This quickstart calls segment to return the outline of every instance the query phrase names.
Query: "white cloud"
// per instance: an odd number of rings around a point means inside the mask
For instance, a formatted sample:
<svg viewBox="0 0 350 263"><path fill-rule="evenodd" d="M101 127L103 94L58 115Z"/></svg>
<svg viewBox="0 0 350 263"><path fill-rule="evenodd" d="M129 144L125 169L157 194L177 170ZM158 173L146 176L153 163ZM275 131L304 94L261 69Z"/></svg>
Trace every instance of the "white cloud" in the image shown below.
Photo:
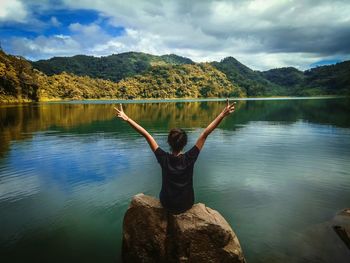
<svg viewBox="0 0 350 263"><path fill-rule="evenodd" d="M239 57L250 66L256 69L263 69L290 65L305 68L310 64L327 57L337 57L341 54L345 55L350 52L350 36L349 25L350 2L338 1L318 1L316 6L315 1L260 0L250 1L118 1L103 1L83 0L71 1L65 0L65 4L73 8L90 7L112 18L110 22L116 26L122 26L136 31L139 37L127 36L111 42L119 42L116 47L127 46L132 42L130 46L140 51L149 52L153 50L157 54L163 52L188 56L196 61L217 60L227 56ZM341 42L340 33L344 36ZM339 32L343 27L343 32ZM140 40L136 43L136 39Z"/></svg>
<svg viewBox="0 0 350 263"><path fill-rule="evenodd" d="M70 25L71 39L74 43L67 42L63 45L51 48L60 50L57 55L66 50L66 55L81 53L95 55L107 55L127 51L139 51L157 54L174 53L191 58L196 61L206 61L219 60L227 56L233 56L254 69L265 69L283 66L294 66L303 69L320 60L349 57L350 47L350 2L344 1L329 1L321 0L316 2L312 0L298 1L283 0L219 1L191 1L179 0L165 1L159 0L149 1L135 0L123 1L107 0L103 1L87 0L62 0L60 6L69 9L91 9L97 11L102 18L107 18L110 25L125 28L125 33L120 36L115 36L103 29L97 21L89 25L75 23ZM55 44L54 37L46 37L47 43L43 45ZM42 9L48 10L49 2L45 0ZM35 39L27 44L35 44L39 40ZM50 55L42 53L41 58ZM35 56L40 57L39 49Z"/></svg>
<svg viewBox="0 0 350 263"><path fill-rule="evenodd" d="M26 19L27 15L27 11L21 1L17 0L1 0L0 17L0 21L9 21L22 22Z"/></svg>
<svg viewBox="0 0 350 263"><path fill-rule="evenodd" d="M54 16L52 17L51 17L50 21L53 26L56 27L60 27L61 25L61 24L58 19Z"/></svg>
<svg viewBox="0 0 350 263"><path fill-rule="evenodd" d="M34 39L22 38L12 38L12 47L15 53L19 53L24 56L30 59L35 59L39 57L43 58L47 58L55 56L66 56L78 54L81 52L80 45L78 41L67 35L55 35L50 37L40 36Z"/></svg>

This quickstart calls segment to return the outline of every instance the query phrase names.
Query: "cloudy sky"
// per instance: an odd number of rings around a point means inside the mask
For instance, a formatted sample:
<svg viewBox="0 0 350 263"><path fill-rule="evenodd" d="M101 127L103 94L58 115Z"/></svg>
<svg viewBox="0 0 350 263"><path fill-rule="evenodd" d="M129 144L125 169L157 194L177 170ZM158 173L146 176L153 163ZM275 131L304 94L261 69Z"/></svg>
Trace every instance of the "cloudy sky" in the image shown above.
<svg viewBox="0 0 350 263"><path fill-rule="evenodd" d="M69 56L80 54L102 56L129 51L140 51L157 55L173 53L191 58L197 62L219 60L231 55L253 69L260 70L286 66L293 66L303 70L318 65L329 64L350 59L350 1L298 0L234 0L218 1L200 0L196 1L184 0L121 0L0 0L0 39L2 48L10 54L21 55L32 60L44 59L56 56Z"/></svg>

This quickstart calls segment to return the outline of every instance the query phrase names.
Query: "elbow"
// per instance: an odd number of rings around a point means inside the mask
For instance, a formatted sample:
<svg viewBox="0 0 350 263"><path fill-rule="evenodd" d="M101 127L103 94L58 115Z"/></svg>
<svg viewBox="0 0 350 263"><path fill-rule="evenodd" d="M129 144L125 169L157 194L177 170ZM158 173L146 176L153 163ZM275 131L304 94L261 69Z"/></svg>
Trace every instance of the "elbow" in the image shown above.
<svg viewBox="0 0 350 263"><path fill-rule="evenodd" d="M202 132L202 133L200 137L205 138L206 140L207 136L208 138L209 132L206 131Z"/></svg>

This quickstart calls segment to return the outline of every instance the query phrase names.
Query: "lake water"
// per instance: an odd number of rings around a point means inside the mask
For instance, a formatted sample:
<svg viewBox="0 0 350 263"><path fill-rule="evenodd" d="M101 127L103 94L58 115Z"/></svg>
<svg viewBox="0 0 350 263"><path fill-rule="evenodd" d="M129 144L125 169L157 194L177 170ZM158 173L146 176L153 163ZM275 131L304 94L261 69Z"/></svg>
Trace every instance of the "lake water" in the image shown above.
<svg viewBox="0 0 350 263"><path fill-rule="evenodd" d="M46 103L0 107L0 262L119 262L123 216L133 195L141 192L158 197L161 184L161 170L146 141L130 127L114 116L113 101L91 101L68 103ZM227 220L237 234L248 262L349 262L350 252L330 228L329 222L338 211L350 206L350 102L348 98L321 99L238 100L236 112L225 119L209 137L195 165L194 180L196 200L220 212ZM189 142L185 150L192 146L203 129L212 121L225 105L224 101L173 101L169 102L141 101L127 101L124 106L125 112L149 131L162 148L169 150L166 142L168 130L173 127L181 127L188 132Z"/></svg>

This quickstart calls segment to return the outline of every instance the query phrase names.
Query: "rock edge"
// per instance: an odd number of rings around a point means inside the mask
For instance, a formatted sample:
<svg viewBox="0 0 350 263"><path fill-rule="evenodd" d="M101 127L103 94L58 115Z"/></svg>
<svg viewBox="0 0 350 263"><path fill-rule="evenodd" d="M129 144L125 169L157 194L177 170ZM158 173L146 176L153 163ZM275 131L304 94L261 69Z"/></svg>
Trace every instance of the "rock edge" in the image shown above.
<svg viewBox="0 0 350 263"><path fill-rule="evenodd" d="M122 259L124 263L133 262L238 262L242 263L246 262L239 242L237 236L224 218L216 211L208 207L201 203L196 204L189 210L181 214L175 215L169 213L163 208L158 200L150 196L142 194L138 194L133 197L130 205L124 217L123 226Z"/></svg>

